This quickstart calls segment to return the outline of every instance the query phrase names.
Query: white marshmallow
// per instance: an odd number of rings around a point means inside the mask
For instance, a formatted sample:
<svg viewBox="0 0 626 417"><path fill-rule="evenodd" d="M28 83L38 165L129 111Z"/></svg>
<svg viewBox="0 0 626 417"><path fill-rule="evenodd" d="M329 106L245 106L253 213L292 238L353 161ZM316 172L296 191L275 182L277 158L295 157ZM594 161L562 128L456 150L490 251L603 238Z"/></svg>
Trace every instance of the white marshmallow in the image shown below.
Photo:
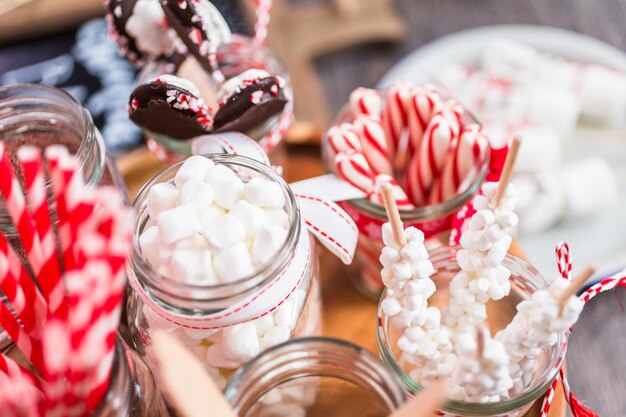
<svg viewBox="0 0 626 417"><path fill-rule="evenodd" d="M559 169L561 162L561 141L555 129L547 126L539 125L530 125L516 129L516 133L524 138L522 146L521 145L515 167L515 172L522 173L539 173Z"/></svg>
<svg viewBox="0 0 626 417"><path fill-rule="evenodd" d="M204 207L199 213L199 219L202 226L203 230L208 226L210 221L217 217L228 213L226 210L214 204L213 204L208 207Z"/></svg>
<svg viewBox="0 0 626 417"><path fill-rule="evenodd" d="M191 179L195 179L199 181L204 181L215 166L213 161L205 157L197 155L195 155L186 159L184 163L180 167L175 176L174 181L177 187L182 188L187 181Z"/></svg>
<svg viewBox="0 0 626 417"><path fill-rule="evenodd" d="M566 89L556 86L542 83L533 85L529 91L529 98L527 118L530 122L547 126L554 128L562 138L569 139L574 132L580 113L580 102L577 96L572 92Z"/></svg>
<svg viewBox="0 0 626 417"><path fill-rule="evenodd" d="M212 335L218 331L219 330L206 329L202 329L184 328L185 333L191 338L200 340L205 339L211 335Z"/></svg>
<svg viewBox="0 0 626 417"><path fill-rule="evenodd" d="M583 70L583 78L580 93L582 105L582 112L586 115L596 118L602 121L606 121L617 126L623 125L626 119L626 76L624 73L612 70L601 66L591 65L586 65Z"/></svg>
<svg viewBox="0 0 626 417"><path fill-rule="evenodd" d="M233 170L224 165L221 164L214 167L209 173L207 181L213 189L215 203L224 208L229 209L241 198L244 185L241 180Z"/></svg>
<svg viewBox="0 0 626 417"><path fill-rule="evenodd" d="M213 190L208 184L194 178L187 180L180 190L178 201L180 205L190 204L199 211L207 209L210 207L213 201Z"/></svg>
<svg viewBox="0 0 626 417"><path fill-rule="evenodd" d="M251 204L245 200L240 200L234 205L229 213L237 218L243 226L248 237L253 237L257 232L260 226L266 222L266 212L261 208Z"/></svg>
<svg viewBox="0 0 626 417"><path fill-rule="evenodd" d="M264 349L286 342L289 338L291 331L289 327L285 326L276 326L267 330L267 331L263 337L263 345Z"/></svg>
<svg viewBox="0 0 626 417"><path fill-rule="evenodd" d="M286 211L282 208L269 208L265 210L267 223L280 226L286 229L289 227L289 217Z"/></svg>
<svg viewBox="0 0 626 417"><path fill-rule="evenodd" d="M519 216L519 228L522 232L529 233L537 233L546 230L555 224L564 216L566 209L566 201L560 177L553 173L544 173L537 175L516 175L512 181L518 191L519 199L519 204L516 211Z"/></svg>
<svg viewBox="0 0 626 417"><path fill-rule="evenodd" d="M272 314L267 314L253 321L257 331L258 336L262 337L267 331L275 325L274 320Z"/></svg>
<svg viewBox="0 0 626 417"><path fill-rule="evenodd" d="M222 341L225 355L234 360L241 362L245 362L251 359L259 353L261 349L255 325L249 322L228 327L223 330Z"/></svg>
<svg viewBox="0 0 626 417"><path fill-rule="evenodd" d="M250 275L254 273L256 269L252 261L251 256L245 243L241 242L225 249L216 256L215 255L214 264L215 269L222 282L232 282Z"/></svg>
<svg viewBox="0 0 626 417"><path fill-rule="evenodd" d="M157 219L157 226L159 229L159 236L162 243L171 244L179 240L190 237L201 231L201 225L195 210L191 205L183 205L161 212Z"/></svg>
<svg viewBox="0 0 626 417"><path fill-rule="evenodd" d="M285 197L279 184L273 181L259 177L255 177L246 184L243 190L244 197L251 203L256 206L270 208L280 208L284 206L285 202Z"/></svg>
<svg viewBox="0 0 626 417"><path fill-rule="evenodd" d="M152 186L148 194L147 205L148 214L149 214L151 218L156 219L161 212L175 207L179 195L179 191L172 183L159 183Z"/></svg>
<svg viewBox="0 0 626 417"><path fill-rule="evenodd" d="M293 299L289 299L282 304L274 314L274 320L277 325L288 326L292 320L293 316L299 314L295 309L295 304Z"/></svg>
<svg viewBox="0 0 626 417"><path fill-rule="evenodd" d="M224 214L216 217L208 221L202 232L210 247L215 250L222 250L235 244L243 241L246 237L246 233L243 226L236 216L229 214Z"/></svg>
<svg viewBox="0 0 626 417"><path fill-rule="evenodd" d="M159 252L159 230L157 226L152 226L147 229L143 231L139 238L139 243L142 254L153 267L157 268L161 265L161 260Z"/></svg>
<svg viewBox="0 0 626 417"><path fill-rule="evenodd" d="M213 344L207 349L206 358L206 363L213 367L230 369L237 368L242 362L231 358L226 356L223 344Z"/></svg>
<svg viewBox="0 0 626 417"><path fill-rule="evenodd" d="M174 278L190 284L203 285L214 285L218 283L212 263L212 259L211 252L207 249L188 249L186 250L178 250L173 253L171 260L171 267L174 274Z"/></svg>
<svg viewBox="0 0 626 417"><path fill-rule="evenodd" d="M286 230L279 226L265 224L260 227L252 245L252 257L255 263L260 266L265 265L276 255L288 236Z"/></svg>
<svg viewBox="0 0 626 417"><path fill-rule="evenodd" d="M567 214L573 217L581 217L599 212L604 207L613 203L617 198L619 194L619 190L616 177L611 167L605 159L596 156L586 158L569 164L564 167L562 171L561 176L567 207Z"/></svg>

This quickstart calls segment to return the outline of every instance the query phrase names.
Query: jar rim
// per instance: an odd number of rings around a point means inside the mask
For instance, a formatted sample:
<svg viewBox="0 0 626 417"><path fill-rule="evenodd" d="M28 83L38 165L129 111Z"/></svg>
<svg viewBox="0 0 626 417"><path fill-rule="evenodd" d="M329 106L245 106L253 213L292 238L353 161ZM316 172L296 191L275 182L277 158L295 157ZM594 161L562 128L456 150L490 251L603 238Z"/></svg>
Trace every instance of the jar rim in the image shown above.
<svg viewBox="0 0 626 417"><path fill-rule="evenodd" d="M470 416L491 416L509 413L535 401L543 395L557 376L564 361L566 350L565 342L569 336L567 332L560 335L554 347L556 359L549 367L544 383L529 387L524 392L509 399L491 403L477 403L449 399L442 410L448 413ZM422 385L411 378L397 361L391 347L386 324L385 315L382 310L382 302L388 293L388 289L386 287L380 298L377 310L379 318L376 331L377 342L380 356L385 363L401 380L405 390L412 394L418 393L423 389ZM547 288L549 283L536 268L526 261L508 252L502 264L516 267L516 271L523 271L523 277L532 283L538 288ZM459 245L453 246L441 246L430 252L430 259L433 263L452 259L456 262L456 252L463 248ZM433 277L438 273L436 268Z"/></svg>
<svg viewBox="0 0 626 417"><path fill-rule="evenodd" d="M284 359L286 354L298 352L303 354L297 357L277 365L283 366L293 365L292 362L315 359L325 352L334 352L333 360L339 363L342 359L339 355L360 361L364 366L352 367L361 371L368 371L382 379L378 382L390 390L385 392L389 398L386 398L392 407L399 408L407 399L406 393L402 388L402 383L396 374L390 371L378 357L368 350L356 344L349 341L328 337L317 336L292 339L265 350L236 371L232 378L224 390L224 394L231 404L236 405L240 388L245 382L248 377L257 382L255 371L259 372L263 371L255 369L265 364L268 366L273 365L275 361ZM303 375L289 377L274 384L270 389L280 385L280 384L299 377L328 376L353 382L341 377L340 373L333 375L321 372L312 372L306 373L304 368L298 366ZM345 366L340 370L345 372Z"/></svg>
<svg viewBox="0 0 626 417"><path fill-rule="evenodd" d="M263 286L277 274L285 268L295 252L302 230L301 216L296 197L284 179L274 170L269 166L250 158L241 155L219 154L205 154L200 156L205 157L218 164L223 164L230 167L237 166L253 170L279 184L284 194L289 216L289 227L285 241L274 257L272 262L267 263L247 276L230 282L213 285L208 285L184 283L159 273L142 254L139 244L139 236L148 218L146 204L148 193L152 186L160 182L165 177L178 171L186 159L177 162L165 168L150 179L139 191L132 205L132 247L129 265L133 270L141 272L137 278L140 284L149 288L170 294L181 300L198 301L217 301L230 299ZM258 281L252 287L246 288L239 293L221 297L206 299L188 298L180 294L175 294L179 290L183 292L197 290L216 291L250 283L254 281ZM165 180L174 180L172 176ZM258 276L266 277L258 280Z"/></svg>

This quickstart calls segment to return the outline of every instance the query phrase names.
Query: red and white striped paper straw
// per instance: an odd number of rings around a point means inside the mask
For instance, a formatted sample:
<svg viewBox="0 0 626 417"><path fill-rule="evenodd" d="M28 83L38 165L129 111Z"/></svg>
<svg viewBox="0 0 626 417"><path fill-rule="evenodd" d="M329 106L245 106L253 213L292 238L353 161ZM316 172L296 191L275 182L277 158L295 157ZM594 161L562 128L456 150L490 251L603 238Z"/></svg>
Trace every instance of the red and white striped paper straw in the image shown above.
<svg viewBox="0 0 626 417"><path fill-rule="evenodd" d="M255 31L253 41L258 45L262 45L266 43L268 34L268 30L270 21L272 4L272 0L255 0L256 6L256 14Z"/></svg>

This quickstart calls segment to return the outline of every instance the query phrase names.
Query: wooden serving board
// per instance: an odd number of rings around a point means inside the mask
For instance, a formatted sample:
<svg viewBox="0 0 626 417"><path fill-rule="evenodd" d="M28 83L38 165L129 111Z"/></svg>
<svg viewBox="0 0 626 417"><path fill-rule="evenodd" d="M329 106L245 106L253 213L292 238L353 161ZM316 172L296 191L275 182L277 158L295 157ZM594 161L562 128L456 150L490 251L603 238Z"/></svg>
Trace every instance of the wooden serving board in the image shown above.
<svg viewBox="0 0 626 417"><path fill-rule="evenodd" d="M349 270L339 260L320 246L320 257L323 310L323 335L351 341L378 354L376 338L377 303L360 295L349 282ZM272 155L273 162L283 166L283 173L288 182L296 181L324 174L324 170L321 163L319 146L281 146ZM130 196L134 197L136 193L152 176L166 166L159 161L144 147L117 159L117 164L126 182ZM560 384L549 416L554 417L564 417L566 406ZM541 401L538 401L526 416L531 417L539 417ZM524 256L519 247L514 243L511 252L518 256Z"/></svg>

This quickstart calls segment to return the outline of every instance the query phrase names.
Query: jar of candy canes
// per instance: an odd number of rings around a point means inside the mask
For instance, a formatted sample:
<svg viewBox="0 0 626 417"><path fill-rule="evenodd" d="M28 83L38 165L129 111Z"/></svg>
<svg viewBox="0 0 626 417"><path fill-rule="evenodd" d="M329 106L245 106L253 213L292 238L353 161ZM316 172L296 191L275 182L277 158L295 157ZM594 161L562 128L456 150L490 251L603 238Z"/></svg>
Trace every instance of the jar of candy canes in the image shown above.
<svg viewBox="0 0 626 417"><path fill-rule="evenodd" d="M50 145L59 144L66 146L82 163L82 169L87 185L114 185L122 194L126 194L125 186L111 158L107 155L103 138L96 127L90 114L81 104L63 90L38 84L19 84L0 88L0 140L10 159L15 160L17 150L24 144L34 145L43 149ZM6 210L4 201L0 196L0 227L3 233L16 248L17 252L22 252L16 240L10 238L16 235L11 220ZM0 350L10 347L10 342L4 332L0 332Z"/></svg>
<svg viewBox="0 0 626 417"><path fill-rule="evenodd" d="M341 340L326 338L304 338L290 341L267 351L257 357L237 372L225 390L225 394L237 414L242 417L271 416L326 416L330 417L352 415L358 416L385 417L407 400L397 378L384 367L380 360L363 348Z"/></svg>
<svg viewBox="0 0 626 417"><path fill-rule="evenodd" d="M524 385L512 388L505 399L481 403L456 400L449 400L444 409L445 415L460 416L482 416L515 417L524 415L545 393L557 376L565 357L565 345L567 333L556 334L557 338L551 348L541 350L533 363L534 369L526 369L530 378ZM537 291L549 288L550 283L544 279L536 269L521 259L509 254L501 264L511 272L510 278L511 290L507 296L497 301L490 300L487 305L489 331L494 334L505 328L516 314L516 306ZM377 330L377 337L380 355L389 368L403 381L404 389L411 394L418 392L423 388L411 375L421 374L417 365L409 364L398 345L401 334L391 324L391 318L383 311L382 302L387 296L389 290L384 291L378 311L379 320ZM460 270L455 256L461 247L455 246L443 246L432 251L429 256L435 271L431 277L436 285L436 291L428 300L428 305L439 308L443 316L450 296L450 282Z"/></svg>
<svg viewBox="0 0 626 417"><path fill-rule="evenodd" d="M239 131L258 141L266 151L271 151L280 141L284 132L292 120L293 95L290 84L290 77L285 67L268 48L254 43L250 38L239 35L232 35L230 42L219 46L216 53L216 73L221 79L216 79L205 71L194 58L187 58L181 65L159 62L149 63L139 74L136 89L130 99L130 117L143 128L149 147L161 158L178 159L192 154L192 138L206 134L233 131ZM159 113L149 108L142 109L144 91L151 85L159 81L166 84L172 91L179 89L186 90L202 100L210 113L212 126L200 129L192 118L184 122L188 129L180 125L176 125L176 131L169 131L176 119L178 110L174 108L166 113ZM133 110L133 99L138 99L138 109ZM167 101L166 92L161 98L165 105ZM252 99L253 94L259 94L259 100ZM166 126L154 122L160 118ZM250 106L236 103L251 103ZM172 117L168 122L167 113ZM229 103L227 108L223 103Z"/></svg>
<svg viewBox="0 0 626 417"><path fill-rule="evenodd" d="M174 334L193 351L222 386L237 368L265 349L295 337L318 334L320 327L320 307L318 255L302 219L296 198L281 177L269 166L242 156L215 154L207 156L193 156L166 169L151 180L140 192L134 204L133 248L128 275L133 290L128 304L128 319L135 347L144 355L153 330L164 329Z"/></svg>
<svg viewBox="0 0 626 417"><path fill-rule="evenodd" d="M419 228L434 245L439 245L450 230L453 217L478 191L488 173L491 151L489 142L477 121L456 101L445 97L434 85L415 86L405 82L397 82L384 92L359 87L351 94L349 103L339 115L323 139L322 154L325 167L362 192L364 198L345 201L339 204L356 221L360 234L355 265L350 277L358 290L372 299L378 299L384 287L380 278L379 254L383 246L380 231L386 216L380 193L381 185L391 182L403 222Z"/></svg>
<svg viewBox="0 0 626 417"><path fill-rule="evenodd" d="M91 415L93 417L165 417L170 415L166 407L160 391L150 370L138 354L132 351L120 338L115 346L115 355L111 371L108 389L97 407Z"/></svg>

